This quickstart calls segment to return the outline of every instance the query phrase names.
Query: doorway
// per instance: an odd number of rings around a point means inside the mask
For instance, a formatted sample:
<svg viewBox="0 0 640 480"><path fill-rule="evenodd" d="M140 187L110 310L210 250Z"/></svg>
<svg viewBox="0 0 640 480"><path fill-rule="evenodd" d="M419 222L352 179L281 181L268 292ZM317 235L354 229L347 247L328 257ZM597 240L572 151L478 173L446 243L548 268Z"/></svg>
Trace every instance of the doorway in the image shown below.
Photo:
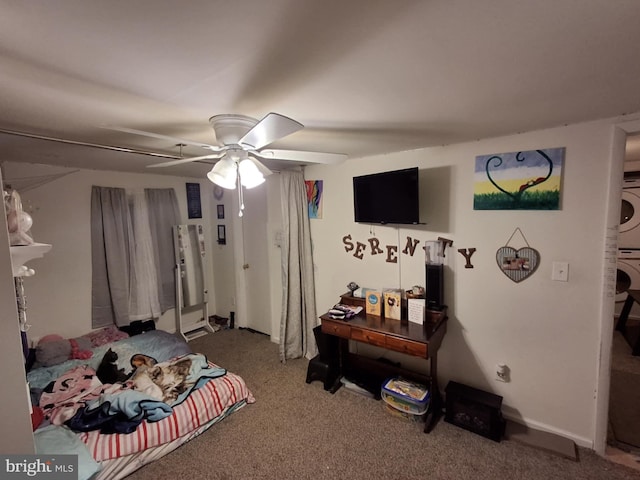
<svg viewBox="0 0 640 480"><path fill-rule="evenodd" d="M632 345L640 332L640 309L635 306L629 317L627 334L622 333L614 328L611 349L608 419L607 428L607 456L614 460L638 468L637 460L640 455L640 357L631 355ZM640 210L635 212L633 197L636 189L640 184L640 133L631 133L627 135L624 159L624 179L622 187L616 283L614 326L617 322L628 289L640 289L640 236L636 237L634 229L636 213L640 217Z"/></svg>
<svg viewBox="0 0 640 480"><path fill-rule="evenodd" d="M244 212L240 220L241 240L237 246L239 250L240 269L238 274L242 277L241 282L243 294L238 296L238 302L242 301L244 308L239 308L244 318L239 319L239 326L272 336L270 281L269 275L268 228L268 191L266 183L252 189L243 189Z"/></svg>

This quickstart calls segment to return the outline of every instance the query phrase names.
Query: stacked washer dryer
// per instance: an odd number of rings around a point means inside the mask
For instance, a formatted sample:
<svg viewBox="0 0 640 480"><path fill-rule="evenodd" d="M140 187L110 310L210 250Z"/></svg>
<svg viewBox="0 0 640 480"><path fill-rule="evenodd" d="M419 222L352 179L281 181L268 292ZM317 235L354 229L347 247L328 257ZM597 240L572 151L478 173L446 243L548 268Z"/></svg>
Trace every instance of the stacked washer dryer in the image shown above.
<svg viewBox="0 0 640 480"><path fill-rule="evenodd" d="M616 293L616 315L619 315L627 295L627 290L631 289L640 290L640 179L636 178L623 180L622 201L619 230ZM640 306L635 303L630 313L630 318L640 319Z"/></svg>

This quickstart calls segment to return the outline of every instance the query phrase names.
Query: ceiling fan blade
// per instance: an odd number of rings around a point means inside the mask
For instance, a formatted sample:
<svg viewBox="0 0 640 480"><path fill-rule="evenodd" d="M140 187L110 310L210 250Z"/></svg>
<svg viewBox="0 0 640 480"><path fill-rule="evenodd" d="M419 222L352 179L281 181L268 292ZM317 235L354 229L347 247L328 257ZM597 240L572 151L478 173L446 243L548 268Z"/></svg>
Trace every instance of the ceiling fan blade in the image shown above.
<svg viewBox="0 0 640 480"><path fill-rule="evenodd" d="M239 145L247 146L253 149L258 149L304 128L302 124L294 120L279 114L273 112L268 114L261 120L238 141Z"/></svg>
<svg viewBox="0 0 640 480"><path fill-rule="evenodd" d="M222 157L225 153L217 153L213 154L195 157L184 158L155 164L147 165L147 168L151 168L166 167L178 165L197 161L209 159L218 159Z"/></svg>
<svg viewBox="0 0 640 480"><path fill-rule="evenodd" d="M212 150L213 151L220 151L222 147L192 141L168 136L130 128L107 125L104 125L100 128L126 133L164 140L171 142L176 145L182 144L187 145L200 147Z"/></svg>
<svg viewBox="0 0 640 480"><path fill-rule="evenodd" d="M260 158L267 159L272 159L285 160L323 164L336 164L347 159L347 155L343 154L289 150L270 149L268 150L262 150L259 152L255 152Z"/></svg>

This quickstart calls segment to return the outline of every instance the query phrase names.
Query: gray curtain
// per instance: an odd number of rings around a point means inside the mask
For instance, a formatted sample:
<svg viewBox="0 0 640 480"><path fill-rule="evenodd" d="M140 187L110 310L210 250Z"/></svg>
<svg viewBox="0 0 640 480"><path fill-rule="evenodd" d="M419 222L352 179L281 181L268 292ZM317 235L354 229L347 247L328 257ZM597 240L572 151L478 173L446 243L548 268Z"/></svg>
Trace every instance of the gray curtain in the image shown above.
<svg viewBox="0 0 640 480"><path fill-rule="evenodd" d="M181 223L177 199L174 189L145 189L149 218L149 223L153 242L155 263L158 282L158 293L162 313L171 308L175 307L175 260L172 227Z"/></svg>
<svg viewBox="0 0 640 480"><path fill-rule="evenodd" d="M318 353L314 338L313 329L318 323L315 304L315 291L313 270L312 247L305 184L302 172L284 171L280 174L281 186L281 199L283 222L283 238L281 250L281 263L283 287L282 310L280 329L280 359L283 363L288 359L304 356L310 359Z"/></svg>
<svg viewBox="0 0 640 480"><path fill-rule="evenodd" d="M132 320L159 317L158 311L139 303L150 290L140 291L142 279L156 278L150 282L155 286L162 313L175 305L175 295L174 258L172 226L180 223L177 199L173 189L145 189L146 206L139 205L136 221L143 227L149 226L149 233L136 241L132 218L132 210L125 189L119 188L92 186L91 206L92 278L92 328L98 328L111 325L127 326ZM145 263L145 268L141 270L140 265L143 256L154 260ZM139 236L145 233L139 228Z"/></svg>
<svg viewBox="0 0 640 480"><path fill-rule="evenodd" d="M125 190L121 188L101 187L93 186L91 201L92 280L92 328L98 328L114 324L119 325L129 325L129 266L133 256L133 231L129 213L129 207Z"/></svg>

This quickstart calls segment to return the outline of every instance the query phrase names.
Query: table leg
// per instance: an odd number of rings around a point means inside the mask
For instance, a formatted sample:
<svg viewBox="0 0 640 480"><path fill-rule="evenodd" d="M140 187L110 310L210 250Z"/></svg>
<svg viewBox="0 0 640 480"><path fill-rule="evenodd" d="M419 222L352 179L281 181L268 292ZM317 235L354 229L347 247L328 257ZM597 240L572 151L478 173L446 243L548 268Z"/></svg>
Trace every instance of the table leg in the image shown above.
<svg viewBox="0 0 640 480"><path fill-rule="evenodd" d="M330 393L333 394L337 392L343 385L341 381L340 381L344 374L344 365L345 363L344 358L346 354L345 347L348 352L348 341L342 338L338 338L338 352L336 352L338 356L338 374L335 381L333 385L329 390Z"/></svg>
<svg viewBox="0 0 640 480"><path fill-rule="evenodd" d="M430 404L425 421L424 433L430 433L435 426L442 412L442 400L439 389L437 375L437 354L434 354L430 359L431 394Z"/></svg>
<svg viewBox="0 0 640 480"><path fill-rule="evenodd" d="M626 333L626 323L632 307L634 302L633 297L629 294L628 294L619 317L616 327L616 329L622 333Z"/></svg>
<svg viewBox="0 0 640 480"><path fill-rule="evenodd" d="M631 340L627 337L626 332L626 323L634 302L636 301L633 295L629 293L626 299L621 312L616 326L616 330L620 331L623 335L627 341L632 347L632 356L640 356L640 335L638 337L633 345L631 345Z"/></svg>

